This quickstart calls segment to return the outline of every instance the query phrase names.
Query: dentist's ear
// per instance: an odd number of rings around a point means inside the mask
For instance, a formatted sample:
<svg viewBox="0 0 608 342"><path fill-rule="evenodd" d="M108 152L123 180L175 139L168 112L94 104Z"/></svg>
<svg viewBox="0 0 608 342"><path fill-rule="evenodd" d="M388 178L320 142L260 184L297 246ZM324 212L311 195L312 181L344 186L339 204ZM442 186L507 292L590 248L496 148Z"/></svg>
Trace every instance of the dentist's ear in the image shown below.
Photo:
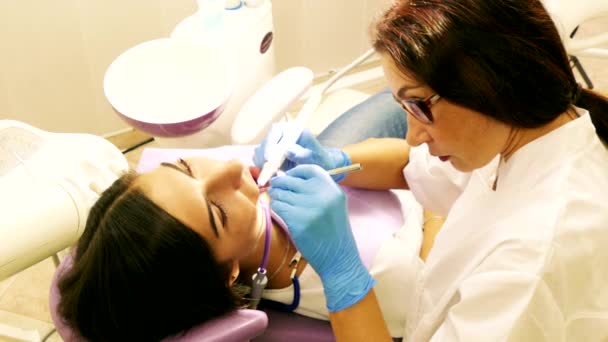
<svg viewBox="0 0 608 342"><path fill-rule="evenodd" d="M234 260L233 262L232 260L232 266L227 283L228 286L231 287L233 286L239 275L240 271L240 269L238 261Z"/></svg>

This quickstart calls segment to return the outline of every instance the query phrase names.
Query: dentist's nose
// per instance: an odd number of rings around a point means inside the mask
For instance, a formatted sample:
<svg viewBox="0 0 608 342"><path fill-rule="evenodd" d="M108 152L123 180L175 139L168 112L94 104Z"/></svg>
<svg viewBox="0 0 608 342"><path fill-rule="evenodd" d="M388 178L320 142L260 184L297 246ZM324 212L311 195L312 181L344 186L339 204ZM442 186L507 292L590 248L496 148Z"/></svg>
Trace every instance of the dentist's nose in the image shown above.
<svg viewBox="0 0 608 342"><path fill-rule="evenodd" d="M426 125L417 120L418 119L413 118L411 114L407 113L407 128L406 139L407 143L411 146L418 146L431 140L431 138L426 128Z"/></svg>

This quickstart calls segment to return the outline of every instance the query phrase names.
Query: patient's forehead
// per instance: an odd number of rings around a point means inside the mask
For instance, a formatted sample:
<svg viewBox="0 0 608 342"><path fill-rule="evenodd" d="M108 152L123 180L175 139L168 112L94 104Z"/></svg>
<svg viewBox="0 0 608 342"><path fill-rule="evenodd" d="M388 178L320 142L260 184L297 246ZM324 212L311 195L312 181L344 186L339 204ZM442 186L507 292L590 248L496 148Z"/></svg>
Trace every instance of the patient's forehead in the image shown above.
<svg viewBox="0 0 608 342"><path fill-rule="evenodd" d="M161 166L149 172L141 174L137 179L134 185L140 189L150 200L184 224L206 238L206 227L203 223L208 221L208 217L202 193L197 187L197 181L188 176L168 167Z"/></svg>
<svg viewBox="0 0 608 342"><path fill-rule="evenodd" d="M172 170L167 167L159 166L149 171L142 173L141 172L133 184L138 187L143 191L148 192L157 191L162 189L165 190L170 190L172 186L177 187L183 187L188 185L188 178L185 174L181 174L175 170Z"/></svg>

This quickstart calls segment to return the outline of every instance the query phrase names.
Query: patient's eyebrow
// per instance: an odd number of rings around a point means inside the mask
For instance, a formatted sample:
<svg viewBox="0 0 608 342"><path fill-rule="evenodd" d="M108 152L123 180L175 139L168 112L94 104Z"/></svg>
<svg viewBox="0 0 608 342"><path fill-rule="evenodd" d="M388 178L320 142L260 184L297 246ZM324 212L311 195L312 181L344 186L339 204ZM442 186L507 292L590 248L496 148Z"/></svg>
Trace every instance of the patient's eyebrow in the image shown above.
<svg viewBox="0 0 608 342"><path fill-rule="evenodd" d="M205 205L206 203L209 219L210 224L215 235L219 238L219 235L216 222L211 208L211 204L205 197ZM194 178L189 167L187 171L176 165L172 163L167 162L163 162L159 165L174 169L190 177Z"/></svg>
<svg viewBox="0 0 608 342"><path fill-rule="evenodd" d="M167 162L163 162L159 165L171 168L181 172L190 177L192 177L192 175L187 172L183 169L176 165L172 163Z"/></svg>

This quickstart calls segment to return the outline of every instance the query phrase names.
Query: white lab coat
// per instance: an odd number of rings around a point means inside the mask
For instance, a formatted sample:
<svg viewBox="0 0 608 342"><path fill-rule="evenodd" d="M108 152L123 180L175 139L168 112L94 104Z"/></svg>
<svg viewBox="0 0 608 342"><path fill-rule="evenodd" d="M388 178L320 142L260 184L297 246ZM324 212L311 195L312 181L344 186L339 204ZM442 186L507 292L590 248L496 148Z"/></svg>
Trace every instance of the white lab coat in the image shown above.
<svg viewBox="0 0 608 342"><path fill-rule="evenodd" d="M425 263L417 264L416 288L410 290L416 301L408 310L407 324L404 335L408 341L608 341L608 151L598 138L587 111L579 110L579 118L521 148L506 162L498 163L498 158L483 168L468 174L461 173L430 155L425 145L411 149L410 162L403 173L417 200L425 207L448 216ZM492 190L493 178L498 173L497 191Z"/></svg>

